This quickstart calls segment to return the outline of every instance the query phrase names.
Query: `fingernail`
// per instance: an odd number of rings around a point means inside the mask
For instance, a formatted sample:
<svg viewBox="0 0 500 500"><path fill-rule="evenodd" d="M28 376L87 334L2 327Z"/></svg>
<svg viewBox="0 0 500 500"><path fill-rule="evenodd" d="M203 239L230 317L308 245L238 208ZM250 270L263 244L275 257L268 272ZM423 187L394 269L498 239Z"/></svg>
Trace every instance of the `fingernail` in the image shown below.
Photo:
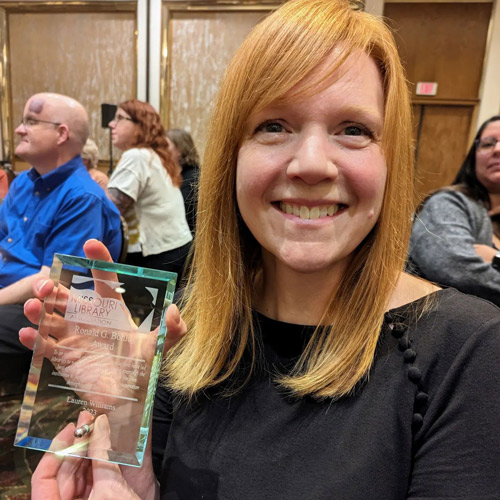
<svg viewBox="0 0 500 500"><path fill-rule="evenodd" d="M41 283L41 284L37 286L37 290L39 293L44 286L49 280L47 279L45 280Z"/></svg>
<svg viewBox="0 0 500 500"><path fill-rule="evenodd" d="M108 436L110 431L109 423L108 419L106 415L103 414L98 416L94 422L94 428L100 433L106 433Z"/></svg>

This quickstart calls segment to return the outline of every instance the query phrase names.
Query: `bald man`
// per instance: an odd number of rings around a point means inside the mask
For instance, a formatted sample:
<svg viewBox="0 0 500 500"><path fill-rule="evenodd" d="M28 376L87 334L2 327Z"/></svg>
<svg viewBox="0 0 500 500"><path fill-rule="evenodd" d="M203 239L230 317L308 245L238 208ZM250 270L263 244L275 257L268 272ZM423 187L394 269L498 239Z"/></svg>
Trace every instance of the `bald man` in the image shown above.
<svg viewBox="0 0 500 500"><path fill-rule="evenodd" d="M32 296L31 283L34 275L47 275L55 252L83 256L82 245L88 239L95 238L105 242L116 261L119 255L121 244L121 229L119 212L106 196L104 191L92 180L79 155L89 135L88 115L82 105L70 97L49 93L41 93L31 97L25 105L22 121L15 131L21 138L15 151L18 156L32 165L31 169L22 173L14 180L0 209L0 382L2 378L2 357L9 359L18 354L26 357L25 349L18 341L18 330L29 324L23 314L23 303Z"/></svg>

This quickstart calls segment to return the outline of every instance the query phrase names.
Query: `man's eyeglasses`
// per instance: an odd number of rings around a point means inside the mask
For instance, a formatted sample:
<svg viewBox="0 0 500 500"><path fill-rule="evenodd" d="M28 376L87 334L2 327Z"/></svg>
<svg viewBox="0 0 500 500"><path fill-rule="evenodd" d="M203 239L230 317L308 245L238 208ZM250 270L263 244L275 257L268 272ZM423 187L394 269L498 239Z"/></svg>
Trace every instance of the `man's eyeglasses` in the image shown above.
<svg viewBox="0 0 500 500"><path fill-rule="evenodd" d="M500 139L490 138L486 138L484 139L479 139L475 141L478 152L483 153L490 153L495 147L498 142L500 142Z"/></svg>
<svg viewBox="0 0 500 500"><path fill-rule="evenodd" d="M52 124L58 126L62 124L59 122L55 122L38 119L32 118L27 118L23 117L21 120L20 124L21 124L26 128L28 128L36 125L39 123L47 123Z"/></svg>
<svg viewBox="0 0 500 500"><path fill-rule="evenodd" d="M124 116L119 114L116 114L113 120L111 120L118 124L119 122L123 120L127 120L130 121L135 122L135 120L129 117Z"/></svg>

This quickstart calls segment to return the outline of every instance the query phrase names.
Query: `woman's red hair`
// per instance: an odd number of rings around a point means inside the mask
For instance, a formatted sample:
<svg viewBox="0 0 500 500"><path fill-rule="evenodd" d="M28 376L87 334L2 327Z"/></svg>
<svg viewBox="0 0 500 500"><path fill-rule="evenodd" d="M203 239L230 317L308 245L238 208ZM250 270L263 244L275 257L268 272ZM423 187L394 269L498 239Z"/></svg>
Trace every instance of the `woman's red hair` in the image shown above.
<svg viewBox="0 0 500 500"><path fill-rule="evenodd" d="M161 122L160 116L150 104L136 99L131 99L121 103L117 106L125 111L138 126L138 131L137 142L133 147L142 148L151 148L157 153L161 160L164 167L171 178L174 186L180 187L182 181L181 170L172 160L168 147L165 130Z"/></svg>

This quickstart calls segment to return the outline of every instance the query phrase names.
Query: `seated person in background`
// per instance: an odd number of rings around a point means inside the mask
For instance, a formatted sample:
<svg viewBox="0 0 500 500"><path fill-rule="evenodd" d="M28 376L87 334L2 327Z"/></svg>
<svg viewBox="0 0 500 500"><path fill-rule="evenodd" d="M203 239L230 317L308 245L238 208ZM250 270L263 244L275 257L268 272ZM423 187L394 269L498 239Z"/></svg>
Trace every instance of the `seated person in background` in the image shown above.
<svg viewBox="0 0 500 500"><path fill-rule="evenodd" d="M3 201L8 191L8 179L7 174L3 168L0 168L0 203Z"/></svg>
<svg viewBox="0 0 500 500"><path fill-rule="evenodd" d="M81 156L83 162L93 180L96 182L105 190L107 189L108 179L107 175L99 170L98 170L97 166L99 158L99 152L98 148L96 144L92 139L88 139L85 144L82 151Z"/></svg>
<svg viewBox="0 0 500 500"><path fill-rule="evenodd" d="M445 286L451 286L461 291L481 297L500 305L500 268L493 259L498 251L494 244L494 229L490 216L500 213L500 116L494 116L482 124L468 153L452 185L433 194L426 200L415 218L411 237L409 255L409 266L416 274Z"/></svg>
<svg viewBox="0 0 500 500"><path fill-rule="evenodd" d="M130 250L125 263L179 273L179 279L193 238L186 220L183 197L179 188L182 182L180 168L173 162L169 151L164 128L158 114L150 104L137 100L128 100L118 105L116 116L110 123L113 144L124 152L108 183L108 194L130 225L127 216L131 208L135 208L138 221L140 252L132 254Z"/></svg>
<svg viewBox="0 0 500 500"><path fill-rule="evenodd" d="M1 381L4 365L3 359L15 354L26 355L27 350L18 342L18 329L29 324L23 313L23 303L32 296L31 282L34 275L48 274L55 252L77 255L83 255L82 244L90 238L106 241L114 258L119 256L121 241L119 212L100 187L91 179L80 158L80 153L89 133L88 116L81 104L69 97L57 94L43 93L32 96L26 104L22 121L15 131L21 139L15 151L18 156L32 165L31 169L18 175L11 185L7 196L0 209L0 359Z"/></svg>
<svg viewBox="0 0 500 500"><path fill-rule="evenodd" d="M197 200L197 189L199 173L199 156L191 136L187 131L180 129L170 129L166 131L169 150L174 161L181 168L183 181L181 186L181 190L184 200L186 214L186 218L192 234L194 235L196 222Z"/></svg>

